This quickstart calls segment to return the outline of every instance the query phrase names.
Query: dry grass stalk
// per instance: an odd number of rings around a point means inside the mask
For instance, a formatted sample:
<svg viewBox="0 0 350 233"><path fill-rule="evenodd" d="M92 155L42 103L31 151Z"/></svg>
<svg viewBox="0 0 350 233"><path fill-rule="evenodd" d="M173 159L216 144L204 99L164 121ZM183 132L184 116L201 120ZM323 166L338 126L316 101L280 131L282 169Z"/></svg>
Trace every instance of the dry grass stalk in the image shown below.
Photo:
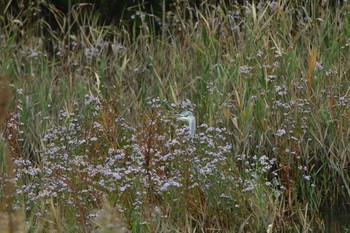
<svg viewBox="0 0 350 233"><path fill-rule="evenodd" d="M0 121L1 121L5 118L7 111L8 106L10 102L11 96L11 92L9 82L8 82L6 74L2 74L0 77Z"/></svg>
<svg viewBox="0 0 350 233"><path fill-rule="evenodd" d="M14 176L13 171L13 166L10 154L9 148L7 146L6 149L5 159L6 167L6 178L4 190L4 197L5 201L4 201L1 209L7 214L7 219L6 224L0 224L5 227L6 231L4 232L15 232L16 230L15 224L13 216L12 205L11 186L11 182ZM0 77L0 121L4 120L7 113L7 109L9 105L11 98L11 91L9 83L7 79L7 75L3 73Z"/></svg>

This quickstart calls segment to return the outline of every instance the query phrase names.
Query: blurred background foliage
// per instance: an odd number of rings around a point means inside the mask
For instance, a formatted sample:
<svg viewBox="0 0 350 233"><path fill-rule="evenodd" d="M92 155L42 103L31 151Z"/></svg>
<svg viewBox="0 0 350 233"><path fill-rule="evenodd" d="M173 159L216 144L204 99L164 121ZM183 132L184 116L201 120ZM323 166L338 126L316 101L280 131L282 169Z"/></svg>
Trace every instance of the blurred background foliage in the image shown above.
<svg viewBox="0 0 350 233"><path fill-rule="evenodd" d="M53 27L57 26L55 20L52 10L53 7L64 14L69 14L71 7L77 4L91 4L94 11L100 14L100 24L109 24L113 22L133 22L133 16L139 10L155 17L161 18L164 10L166 13L175 11L177 7L195 7L200 9L202 5L208 4L219 5L228 11L235 9L239 6L249 3L249 5L253 3L257 5L260 1L244 0L208 0L204 1L196 0L191 0L187 1L181 0L103 0L33 0L20 0L16 1L12 0L8 1L2 0L0 2L0 6L4 14L9 13L15 15L28 9L34 9L28 6L36 5L38 11L27 15L29 20L34 17L42 16ZM318 2L319 7L335 11L343 4L344 0L313 0L309 1L299 0L289 2L294 7L303 8L311 14L314 9L311 9L311 6L315 6L314 1Z"/></svg>
<svg viewBox="0 0 350 233"><path fill-rule="evenodd" d="M258 10L258 5L266 1L238 0L208 0L204 1L196 0L16 0L0 0L0 27L10 29L4 31L12 31L17 39L26 38L22 36L30 32L32 36L36 36L42 38L48 52L55 52L53 37L59 42L59 38L66 38L65 44L70 48L70 39L71 35L80 30L78 25L74 22L79 21L81 26L87 19L86 17L94 18L94 22L95 26L116 25L131 34L130 40L135 39L146 26L149 35L159 35L167 30L169 26L174 27L179 21L186 20L196 22L200 16L192 14L194 9L204 12L208 5L220 7L224 14L230 14L230 12L237 12L243 16L247 13L250 4L255 5ZM305 19L322 20L325 12L330 12L337 13L344 4L343 0L297 0L293 1L285 1L280 3L285 8L292 9L294 16L294 23L292 33L299 31L298 26L298 21ZM181 19L177 19L169 20L171 17L182 11ZM272 5L281 1L269 1ZM172 22L172 25L167 24L166 22ZM216 7L212 7L213 13ZM108 36L104 38L108 40Z"/></svg>

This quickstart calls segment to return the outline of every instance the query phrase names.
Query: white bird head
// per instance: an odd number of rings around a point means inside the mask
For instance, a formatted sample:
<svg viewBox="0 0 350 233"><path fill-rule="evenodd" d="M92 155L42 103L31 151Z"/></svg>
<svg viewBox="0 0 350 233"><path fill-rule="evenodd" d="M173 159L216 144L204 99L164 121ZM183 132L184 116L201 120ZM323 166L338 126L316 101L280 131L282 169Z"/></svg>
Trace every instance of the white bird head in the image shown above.
<svg viewBox="0 0 350 233"><path fill-rule="evenodd" d="M169 116L177 119L181 121L187 122L188 126L189 126L190 132L191 137L194 137L196 129L196 120L194 114L190 111L185 111L179 114L174 114Z"/></svg>

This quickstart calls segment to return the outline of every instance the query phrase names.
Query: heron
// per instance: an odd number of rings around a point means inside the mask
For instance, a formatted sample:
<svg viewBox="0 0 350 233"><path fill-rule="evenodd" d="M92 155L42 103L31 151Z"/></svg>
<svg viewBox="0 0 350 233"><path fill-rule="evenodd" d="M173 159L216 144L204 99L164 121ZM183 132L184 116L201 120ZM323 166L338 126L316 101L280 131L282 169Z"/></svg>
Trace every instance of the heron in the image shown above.
<svg viewBox="0 0 350 233"><path fill-rule="evenodd" d="M190 111L185 111L179 114L173 114L168 117L175 118L178 120L183 121L187 123L189 127L190 136L193 137L194 137L196 129L196 120L194 114Z"/></svg>

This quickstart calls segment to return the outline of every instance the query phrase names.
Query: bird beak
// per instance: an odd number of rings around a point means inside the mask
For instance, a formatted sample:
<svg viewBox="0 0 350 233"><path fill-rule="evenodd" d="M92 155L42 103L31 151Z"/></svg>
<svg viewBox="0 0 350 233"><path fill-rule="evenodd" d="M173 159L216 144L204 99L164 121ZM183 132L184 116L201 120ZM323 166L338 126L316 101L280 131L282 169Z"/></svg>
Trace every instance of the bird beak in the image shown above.
<svg viewBox="0 0 350 233"><path fill-rule="evenodd" d="M171 114L167 116L170 118L177 118L181 117L181 114Z"/></svg>

